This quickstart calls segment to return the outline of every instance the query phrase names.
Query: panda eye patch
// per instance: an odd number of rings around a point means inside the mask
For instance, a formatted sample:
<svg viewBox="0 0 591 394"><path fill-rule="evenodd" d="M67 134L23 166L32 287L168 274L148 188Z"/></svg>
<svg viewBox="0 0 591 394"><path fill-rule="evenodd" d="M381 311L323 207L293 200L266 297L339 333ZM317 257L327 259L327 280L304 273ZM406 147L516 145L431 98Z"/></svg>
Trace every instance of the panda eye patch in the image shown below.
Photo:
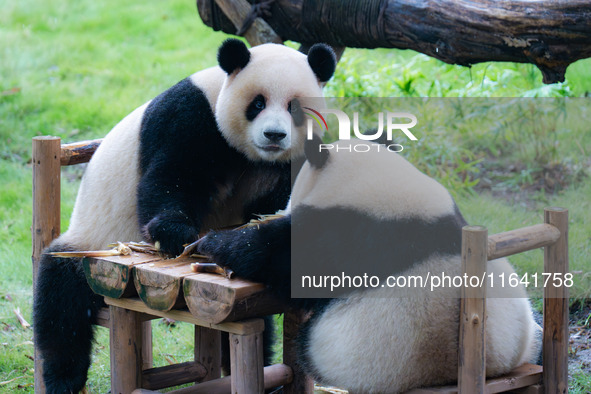
<svg viewBox="0 0 591 394"><path fill-rule="evenodd" d="M299 127L303 124L304 120L304 114L302 110L299 101L300 100L294 99L289 102L288 107L288 111L291 115L293 119L294 124Z"/></svg>
<svg viewBox="0 0 591 394"><path fill-rule="evenodd" d="M246 112L246 116L247 120L251 121L255 119L258 115L258 114L264 110L266 106L266 102L264 96L260 94L254 98L248 106Z"/></svg>

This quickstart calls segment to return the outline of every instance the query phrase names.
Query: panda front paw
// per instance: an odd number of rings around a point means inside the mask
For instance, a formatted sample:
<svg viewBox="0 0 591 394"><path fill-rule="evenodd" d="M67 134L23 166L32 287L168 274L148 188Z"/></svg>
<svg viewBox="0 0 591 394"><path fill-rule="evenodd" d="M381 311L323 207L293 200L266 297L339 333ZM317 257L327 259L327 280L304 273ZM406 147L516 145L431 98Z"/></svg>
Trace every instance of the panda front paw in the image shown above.
<svg viewBox="0 0 591 394"><path fill-rule="evenodd" d="M187 217L182 214L162 214L155 217L144 227L144 231L145 237L157 247L162 252L177 256L183 251L183 245L195 241L198 237L198 230L189 222Z"/></svg>
<svg viewBox="0 0 591 394"><path fill-rule="evenodd" d="M234 229L236 230L218 231L211 231L199 241L197 248L199 253L207 256L215 263L225 268L229 268L238 276L242 278L257 281L262 280L259 274L261 267L261 253L262 253L251 229Z"/></svg>

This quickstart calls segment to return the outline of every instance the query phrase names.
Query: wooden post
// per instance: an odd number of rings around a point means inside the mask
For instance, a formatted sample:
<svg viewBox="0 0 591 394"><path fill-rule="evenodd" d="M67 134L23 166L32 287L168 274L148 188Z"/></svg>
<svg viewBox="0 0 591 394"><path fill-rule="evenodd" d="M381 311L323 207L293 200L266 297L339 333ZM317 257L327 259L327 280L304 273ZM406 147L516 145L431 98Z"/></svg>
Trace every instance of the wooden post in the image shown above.
<svg viewBox="0 0 591 394"><path fill-rule="evenodd" d="M201 381L207 381L216 379L221 377L221 331L195 325L195 337L194 360L201 363L207 369L207 376Z"/></svg>
<svg viewBox="0 0 591 394"><path fill-rule="evenodd" d="M569 291L563 282L561 286L555 286L555 278L560 278L564 283L564 276L568 271L568 210L563 208L545 208L544 213L545 223L550 224L559 229L561 234L559 238L554 244L546 246L544 250L544 273L552 273L552 276L544 288L543 323L543 385L546 393L566 393L568 388L568 359L567 355L568 349L568 303Z"/></svg>
<svg viewBox="0 0 591 394"><path fill-rule="evenodd" d="M110 338L111 393L114 394L127 394L141 386L142 370L142 323L140 313L110 305L110 319L111 323Z"/></svg>
<svg viewBox="0 0 591 394"><path fill-rule="evenodd" d="M59 137L34 137L32 145L33 181L33 204L32 231L32 254L33 276L33 288L35 288L38 267L42 252L60 233L60 155L61 141ZM35 348L34 362L35 374L34 372L35 394L45 393L41 357Z"/></svg>
<svg viewBox="0 0 591 394"><path fill-rule="evenodd" d="M256 333L244 335L234 334L229 334L230 342L231 393L234 394L258 394L264 392L264 375L263 370L264 366L263 353L263 344L262 331Z"/></svg>
<svg viewBox="0 0 591 394"><path fill-rule="evenodd" d="M469 281L461 289L460 312L459 357L458 389L460 394L484 393L486 373L485 360L485 330L486 312L485 307L486 283L480 283L479 287L467 286L474 275L479 281L483 279L486 270L488 234L486 227L478 226L465 226L462 231L462 268Z"/></svg>
<svg viewBox="0 0 591 394"><path fill-rule="evenodd" d="M153 356L152 325L152 320L142 321L141 327L142 335L142 371L153 367Z"/></svg>
<svg viewBox="0 0 591 394"><path fill-rule="evenodd" d="M283 328L283 363L291 367L293 372L293 381L289 384L284 386L284 394L310 394L314 392L314 381L306 375L302 370L297 361L296 346L295 342L300 325L304 320L304 316L301 312L289 309L284 313Z"/></svg>
<svg viewBox="0 0 591 394"><path fill-rule="evenodd" d="M61 141L59 137L34 137L33 142L32 160L33 164L33 221L32 232L33 254L33 280L35 284L38 265L42 252L60 233L60 167Z"/></svg>

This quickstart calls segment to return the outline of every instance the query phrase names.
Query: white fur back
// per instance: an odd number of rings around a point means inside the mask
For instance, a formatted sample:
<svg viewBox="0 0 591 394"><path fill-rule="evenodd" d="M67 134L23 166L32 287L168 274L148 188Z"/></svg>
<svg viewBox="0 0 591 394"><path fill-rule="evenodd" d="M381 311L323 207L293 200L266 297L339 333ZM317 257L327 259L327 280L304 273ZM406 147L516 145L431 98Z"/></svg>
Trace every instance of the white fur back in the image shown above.
<svg viewBox="0 0 591 394"><path fill-rule="evenodd" d="M322 169L316 170L307 162L297 176L290 202L292 209L301 203L320 208L325 208L337 206L349 207L368 214L379 219L390 218L415 218L429 221L454 212L454 202L448 191L440 184L417 169L399 154L387 151L384 146L382 150L363 153L331 150L327 162ZM343 147L352 144L369 142L353 139L349 141L336 141L333 145Z"/></svg>
<svg viewBox="0 0 591 394"><path fill-rule="evenodd" d="M136 209L137 205L137 187L139 179L139 132L142 118L148 102L132 112L113 128L100 145L89 163L82 180L68 230L60 239L80 249L96 250L105 248L109 243L117 242L140 241L142 237L139 228Z"/></svg>
<svg viewBox="0 0 591 394"><path fill-rule="evenodd" d="M414 387L444 384L457 380L457 369L459 302L459 288L440 288L433 292L411 293L401 288L380 288L370 297L355 295L332 305L320 316L311 329L309 341L309 353L312 366L326 379L325 383L348 389L353 392L379 392L390 393L403 392ZM487 303L487 375L492 376L504 373L525 362L535 362L539 348L535 338L535 330L539 328L533 319L529 301L525 298L488 298ZM406 274L422 275L444 271L450 275L460 275L460 256L433 258ZM505 259L488 262L488 272L514 272Z"/></svg>

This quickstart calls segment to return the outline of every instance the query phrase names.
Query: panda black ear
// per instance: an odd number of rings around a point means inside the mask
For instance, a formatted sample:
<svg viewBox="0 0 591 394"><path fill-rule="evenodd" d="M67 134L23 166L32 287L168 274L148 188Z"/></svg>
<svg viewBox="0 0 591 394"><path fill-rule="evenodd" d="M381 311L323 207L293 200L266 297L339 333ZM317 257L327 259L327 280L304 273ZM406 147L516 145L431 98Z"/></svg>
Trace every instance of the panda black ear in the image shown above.
<svg viewBox="0 0 591 394"><path fill-rule="evenodd" d="M328 150L320 150L320 144L322 144L322 140L318 135L314 134L312 140L306 140L304 148L305 152L306 159L310 162L311 166L317 169L322 168L329 158L329 154Z"/></svg>
<svg viewBox="0 0 591 394"><path fill-rule="evenodd" d="M310 49L308 53L308 62L310 66L320 82L326 82L333 76L336 66L336 56L332 48L325 44L315 44Z"/></svg>
<svg viewBox="0 0 591 394"><path fill-rule="evenodd" d="M220 66L227 74L231 74L238 68L242 69L247 65L250 59L250 52L244 43L237 39L228 39L223 42L218 51L217 59Z"/></svg>

